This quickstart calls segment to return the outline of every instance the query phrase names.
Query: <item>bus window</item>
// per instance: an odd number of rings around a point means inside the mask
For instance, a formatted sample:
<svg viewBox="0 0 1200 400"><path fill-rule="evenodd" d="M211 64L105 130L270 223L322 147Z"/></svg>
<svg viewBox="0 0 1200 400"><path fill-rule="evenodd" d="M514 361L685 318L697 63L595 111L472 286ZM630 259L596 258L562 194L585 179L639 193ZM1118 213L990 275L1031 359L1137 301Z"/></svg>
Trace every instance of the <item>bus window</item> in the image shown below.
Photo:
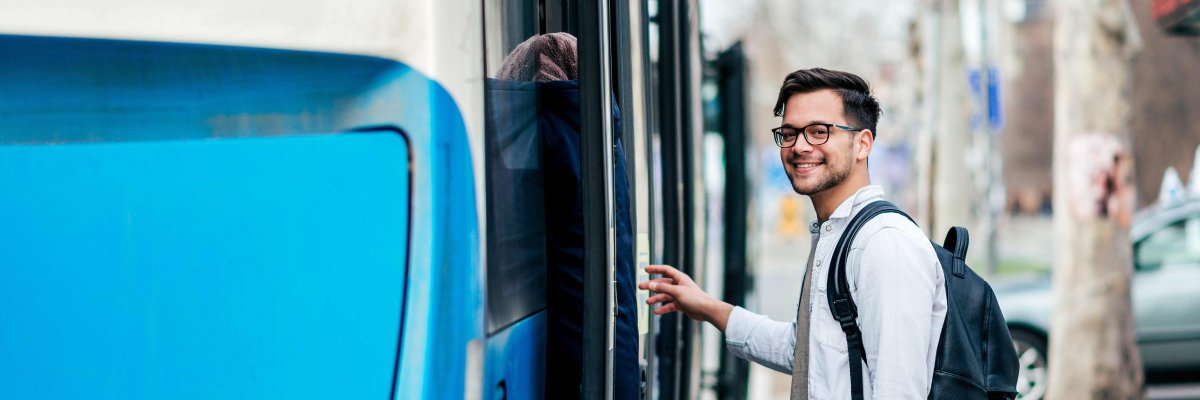
<svg viewBox="0 0 1200 400"><path fill-rule="evenodd" d="M485 375L485 393L494 393L501 398L544 398L546 312L547 238L543 140L538 128L538 99L535 82L520 78L519 57L509 57L521 44L540 31L539 11L536 0L496 0L484 2L486 80L485 87L484 175L486 264L485 301L487 348Z"/></svg>
<svg viewBox="0 0 1200 400"><path fill-rule="evenodd" d="M527 0L507 0L487 3L487 57L485 163L487 270L487 332L494 333L540 310L545 307L546 243L542 140L538 132L536 87L533 83L513 78L519 73L507 55L538 30L537 11L534 2Z"/></svg>

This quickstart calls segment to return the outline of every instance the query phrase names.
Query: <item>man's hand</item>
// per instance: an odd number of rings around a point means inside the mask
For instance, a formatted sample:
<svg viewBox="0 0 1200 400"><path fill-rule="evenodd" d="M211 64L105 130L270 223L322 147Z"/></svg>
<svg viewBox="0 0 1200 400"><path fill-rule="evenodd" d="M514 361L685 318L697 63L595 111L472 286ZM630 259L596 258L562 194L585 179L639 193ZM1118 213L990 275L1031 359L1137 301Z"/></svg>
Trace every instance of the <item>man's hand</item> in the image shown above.
<svg viewBox="0 0 1200 400"><path fill-rule="evenodd" d="M662 315L679 310L692 319L711 323L724 333L728 318L733 309L732 305L716 299L707 294L687 275L668 265L648 265L645 270L651 274L661 274L665 276L639 284L638 288L658 292L647 300L647 304L652 305L660 303L666 303L654 309L655 315Z"/></svg>

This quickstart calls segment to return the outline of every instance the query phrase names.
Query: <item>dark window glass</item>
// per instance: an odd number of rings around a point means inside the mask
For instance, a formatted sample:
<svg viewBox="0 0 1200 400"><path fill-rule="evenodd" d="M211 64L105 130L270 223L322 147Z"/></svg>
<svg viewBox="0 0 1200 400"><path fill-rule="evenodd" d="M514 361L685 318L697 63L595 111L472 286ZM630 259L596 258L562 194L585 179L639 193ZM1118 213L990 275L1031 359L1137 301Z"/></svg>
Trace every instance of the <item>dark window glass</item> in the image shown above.
<svg viewBox="0 0 1200 400"><path fill-rule="evenodd" d="M511 56L524 41L537 34L540 28L537 0L502 0L485 2L487 61L485 148L487 275L487 331L492 333L544 308L546 303L546 238L542 140L538 127L538 97L536 86L531 82L515 79L517 75L527 72L516 57Z"/></svg>

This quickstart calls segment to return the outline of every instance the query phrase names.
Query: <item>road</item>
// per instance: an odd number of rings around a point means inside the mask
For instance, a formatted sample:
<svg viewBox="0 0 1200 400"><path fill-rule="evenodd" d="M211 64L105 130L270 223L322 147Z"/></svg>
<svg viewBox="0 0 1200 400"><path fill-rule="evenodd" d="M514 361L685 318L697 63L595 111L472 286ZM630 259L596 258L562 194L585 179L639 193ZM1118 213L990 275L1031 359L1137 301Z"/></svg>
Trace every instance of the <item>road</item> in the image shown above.
<svg viewBox="0 0 1200 400"><path fill-rule="evenodd" d="M1146 396L1147 400L1196 400L1200 399L1200 381L1193 383L1183 383L1161 384L1148 385Z"/></svg>

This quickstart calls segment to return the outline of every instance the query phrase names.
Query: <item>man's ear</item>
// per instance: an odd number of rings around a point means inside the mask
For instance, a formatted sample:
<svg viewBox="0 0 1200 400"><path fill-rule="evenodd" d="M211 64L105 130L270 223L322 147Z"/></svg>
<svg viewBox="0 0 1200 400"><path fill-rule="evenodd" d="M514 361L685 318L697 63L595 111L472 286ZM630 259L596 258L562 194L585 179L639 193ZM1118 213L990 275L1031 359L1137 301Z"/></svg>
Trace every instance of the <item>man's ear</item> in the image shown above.
<svg viewBox="0 0 1200 400"><path fill-rule="evenodd" d="M856 160L866 160L868 157L873 147L874 137L874 133L869 129L865 129L860 131L857 139L858 149L856 156Z"/></svg>

